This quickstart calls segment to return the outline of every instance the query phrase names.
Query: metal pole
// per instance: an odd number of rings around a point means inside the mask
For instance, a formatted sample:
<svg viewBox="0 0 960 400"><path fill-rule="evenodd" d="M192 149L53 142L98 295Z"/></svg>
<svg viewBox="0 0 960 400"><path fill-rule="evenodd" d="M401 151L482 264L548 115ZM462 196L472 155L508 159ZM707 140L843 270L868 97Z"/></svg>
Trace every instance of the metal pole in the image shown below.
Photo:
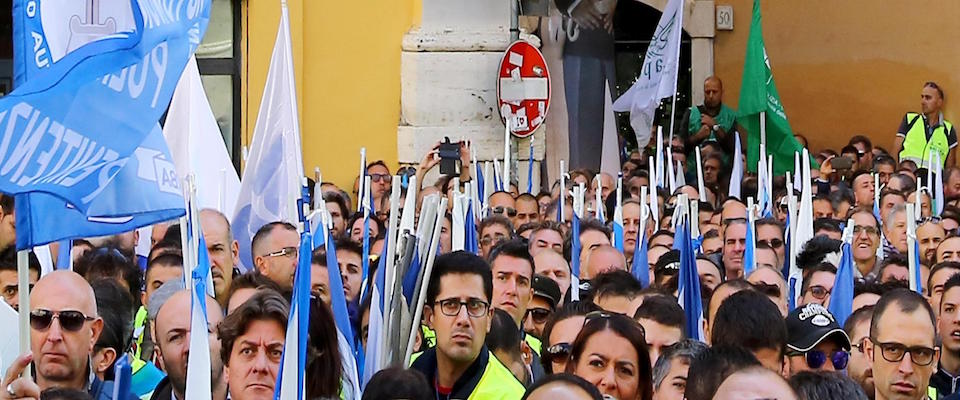
<svg viewBox="0 0 960 400"><path fill-rule="evenodd" d="M519 0L509 0L511 4L511 12L510 33L510 37L511 43L519 40L519 16L520 12L519 7Z"/></svg>

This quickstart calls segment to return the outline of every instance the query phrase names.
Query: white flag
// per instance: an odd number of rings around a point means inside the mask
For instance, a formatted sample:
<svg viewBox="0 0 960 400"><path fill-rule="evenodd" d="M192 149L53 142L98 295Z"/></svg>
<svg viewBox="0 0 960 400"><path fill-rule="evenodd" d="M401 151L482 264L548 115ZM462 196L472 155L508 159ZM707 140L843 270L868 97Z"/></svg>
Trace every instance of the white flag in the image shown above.
<svg viewBox="0 0 960 400"><path fill-rule="evenodd" d="M303 172L299 125L296 98L288 15L284 6L261 103L235 209L232 231L240 246L240 260L243 267L248 270L253 267L250 245L253 236L260 227L267 223L275 221L287 221L295 224L298 220L297 200L301 197L301 179Z"/></svg>
<svg viewBox="0 0 960 400"><path fill-rule="evenodd" d="M670 0L665 8L644 58L641 74L630 89L614 102L613 110L619 112L629 111L631 124L636 134L639 147L644 148L650 140L655 111L662 99L673 96L676 92L679 51L682 28L683 10L682 0Z"/></svg>
<svg viewBox="0 0 960 400"><path fill-rule="evenodd" d="M240 186L240 180L232 164L219 127L213 114L203 88L195 58L191 57L182 74L172 98L163 132L169 146L178 176L185 177L192 174L196 183L198 208L215 208L228 216L232 216Z"/></svg>

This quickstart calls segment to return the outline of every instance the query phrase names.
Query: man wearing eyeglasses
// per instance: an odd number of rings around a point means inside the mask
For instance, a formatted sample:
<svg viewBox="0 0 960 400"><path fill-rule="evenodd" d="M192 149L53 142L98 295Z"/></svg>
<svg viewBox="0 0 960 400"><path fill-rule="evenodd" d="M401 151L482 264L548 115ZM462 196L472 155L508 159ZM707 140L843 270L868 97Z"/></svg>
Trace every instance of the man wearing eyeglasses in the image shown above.
<svg viewBox="0 0 960 400"><path fill-rule="evenodd" d="M854 220L852 253L853 259L856 267L854 273L857 278L873 279L878 275L880 262L879 264L876 254L877 250L880 244L879 227L878 222L871 209L865 208L859 208L850 216Z"/></svg>
<svg viewBox="0 0 960 400"><path fill-rule="evenodd" d="M757 242L762 244L771 249L776 253L779 266L782 266L785 259L784 230L783 224L778 220L771 218L765 218L755 221L756 228Z"/></svg>
<svg viewBox="0 0 960 400"><path fill-rule="evenodd" d="M902 288L893 290L883 295L876 305L871 321L870 335L865 344L866 356L873 361L873 373L875 385L875 398L879 400L896 399L936 399L940 397L935 387L927 387L939 361L940 351L936 341L937 336L936 321L932 308L920 294Z"/></svg>
<svg viewBox="0 0 960 400"><path fill-rule="evenodd" d="M834 285L837 270L835 266L827 262L823 262L807 269L803 271L803 280L801 288L801 305L812 304L818 304L824 306L829 305L830 296Z"/></svg>
<svg viewBox="0 0 960 400"><path fill-rule="evenodd" d="M49 273L38 281L31 295L30 302L31 307L30 320L31 331L30 340L31 353L19 356L7 371L0 387L0 399L40 398L40 391L55 387L66 388L88 392L94 399L110 398L113 390L112 382L103 382L92 375L89 366L91 352L103 329L103 320L98 316L94 292L90 285L79 275L71 271L62 270ZM27 378L18 378L31 361L35 366L35 382ZM120 399L136 398L132 393L123 393Z"/></svg>
<svg viewBox="0 0 960 400"><path fill-rule="evenodd" d="M524 391L523 386L503 364L495 358L483 344L490 329L491 313L490 303L493 295L493 281L489 266L478 256L461 251L438 256L427 288L424 318L429 326L436 332L436 346L417 355L410 367L425 374L434 398L442 399L468 399L520 398Z"/></svg>
<svg viewBox="0 0 960 400"><path fill-rule="evenodd" d="M546 276L535 274L532 282L533 294L533 298L528 307L523 327L525 332L538 338L543 339L542 335L544 326L547 320L555 310L561 299L561 294L560 289L556 282Z"/></svg>
<svg viewBox="0 0 960 400"><path fill-rule="evenodd" d="M392 176L386 164L381 159L368 164L366 170L367 174L371 179L371 184L372 200L377 204L379 204L381 199L386 196L388 196L392 188Z"/></svg>
<svg viewBox="0 0 960 400"><path fill-rule="evenodd" d="M499 215L492 215L483 219L478 226L479 241L479 245L482 257L487 258L494 247L503 241L508 240L512 237L514 232L512 224L506 217Z"/></svg>
<svg viewBox="0 0 960 400"><path fill-rule="evenodd" d="M793 375L803 371L841 371L846 369L850 354L851 347L850 340L831 313L820 304L813 303L805 305L794 310L787 316L786 323L788 335L787 352L789 374Z"/></svg>
<svg viewBox="0 0 960 400"><path fill-rule="evenodd" d="M277 221L266 224L257 231L252 240L251 249L257 271L278 284L284 289L291 289L298 261L299 237L296 227L289 223Z"/></svg>

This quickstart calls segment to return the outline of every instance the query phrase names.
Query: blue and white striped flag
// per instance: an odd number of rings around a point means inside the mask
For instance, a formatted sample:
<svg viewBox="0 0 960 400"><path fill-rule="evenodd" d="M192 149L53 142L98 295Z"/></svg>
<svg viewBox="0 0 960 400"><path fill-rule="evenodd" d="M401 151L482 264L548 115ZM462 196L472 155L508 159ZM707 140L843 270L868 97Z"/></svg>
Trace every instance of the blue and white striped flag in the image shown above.
<svg viewBox="0 0 960 400"><path fill-rule="evenodd" d="M686 324L684 331L686 337L700 341L704 341L703 324L703 311L700 286L700 282L695 259L696 255L691 238L689 218L684 218L677 236L676 244L679 243L680 257L680 266L678 292L678 302L684 310Z"/></svg>
<svg viewBox="0 0 960 400"><path fill-rule="evenodd" d="M748 276L757 268L756 259L756 238L754 218L752 214L754 210L748 208L748 218L745 239L745 246L743 260L744 277Z"/></svg>
<svg viewBox="0 0 960 400"><path fill-rule="evenodd" d="M845 237L841 249L842 253L837 272L828 307L828 311L834 316L840 326L842 326L853 311L852 305L854 294L854 268L851 245L852 233L850 237Z"/></svg>
<svg viewBox="0 0 960 400"><path fill-rule="evenodd" d="M743 179L742 148L739 133L734 134L735 140L735 147L733 157L731 161L732 165L731 174L728 191L728 197L734 197L741 200L741 183Z"/></svg>
<svg viewBox="0 0 960 400"><path fill-rule="evenodd" d="M189 338L189 347L190 361L187 366L187 371L185 395L187 400L209 399L211 391L211 356L209 344L209 331L215 327L210 327L207 318L206 300L208 295L207 283L210 273L210 264L206 244L203 235L199 235L198 239L197 264L191 271L192 284L191 291L191 326ZM199 218L190 222L190 224L199 224ZM198 226L197 231L201 231Z"/></svg>
<svg viewBox="0 0 960 400"><path fill-rule="evenodd" d="M299 259L294 278L293 292L291 300L282 359L278 373L273 400L286 399L304 399L304 374L307 358L306 354L309 331L311 284L311 260L313 239L308 227L300 235Z"/></svg>
<svg viewBox="0 0 960 400"><path fill-rule="evenodd" d="M637 233L637 239L635 245L634 255L631 264L631 273L641 284L645 288L650 286L649 263L647 254L648 252L648 240L646 234L645 224L642 221Z"/></svg>

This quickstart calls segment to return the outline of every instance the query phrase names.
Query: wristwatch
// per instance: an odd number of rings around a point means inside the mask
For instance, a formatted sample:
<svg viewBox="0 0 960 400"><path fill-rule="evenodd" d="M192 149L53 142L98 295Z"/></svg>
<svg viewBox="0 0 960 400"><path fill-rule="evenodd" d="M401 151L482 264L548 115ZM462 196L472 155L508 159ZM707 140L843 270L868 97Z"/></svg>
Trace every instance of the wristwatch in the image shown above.
<svg viewBox="0 0 960 400"><path fill-rule="evenodd" d="M720 126L718 124L714 124L711 129L713 130L711 131L718 132L720 130Z"/></svg>

